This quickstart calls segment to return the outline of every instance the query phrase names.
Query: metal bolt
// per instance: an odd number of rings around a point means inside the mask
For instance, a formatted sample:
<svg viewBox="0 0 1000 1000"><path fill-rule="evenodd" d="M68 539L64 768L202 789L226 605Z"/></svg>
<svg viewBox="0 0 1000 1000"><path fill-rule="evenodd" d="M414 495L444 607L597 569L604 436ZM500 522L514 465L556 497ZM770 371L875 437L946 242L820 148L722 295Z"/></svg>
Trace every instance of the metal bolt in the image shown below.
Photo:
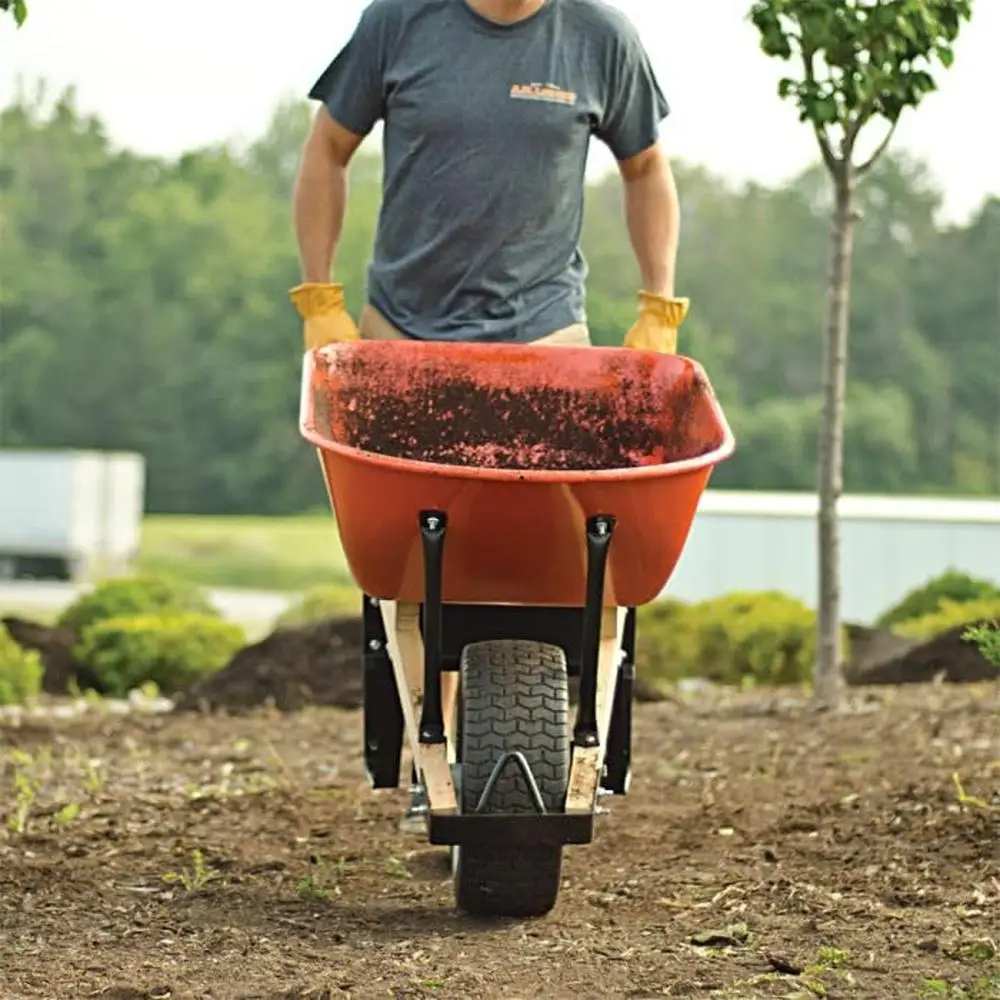
<svg viewBox="0 0 1000 1000"><path fill-rule="evenodd" d="M379 607L379 599L372 597L368 599L369 606L375 608Z"/></svg>
<svg viewBox="0 0 1000 1000"><path fill-rule="evenodd" d="M598 536L605 536L608 532L608 525L606 521L602 519L597 521L596 528Z"/></svg>
<svg viewBox="0 0 1000 1000"><path fill-rule="evenodd" d="M376 639L371 639L368 644L368 648L372 651L379 651L382 647L382 643Z"/></svg>
<svg viewBox="0 0 1000 1000"><path fill-rule="evenodd" d="M439 528L440 524L440 518L433 516L427 518L426 525L429 530L435 531Z"/></svg>

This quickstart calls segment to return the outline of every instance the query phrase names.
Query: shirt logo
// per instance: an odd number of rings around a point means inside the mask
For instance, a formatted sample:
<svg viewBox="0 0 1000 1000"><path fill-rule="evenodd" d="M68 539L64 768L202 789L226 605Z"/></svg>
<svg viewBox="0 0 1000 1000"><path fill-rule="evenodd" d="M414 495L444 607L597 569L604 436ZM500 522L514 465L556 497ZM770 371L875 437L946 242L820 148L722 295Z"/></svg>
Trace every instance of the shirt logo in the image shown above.
<svg viewBox="0 0 1000 1000"><path fill-rule="evenodd" d="M576 104L577 94L553 84L545 84L532 83L528 84L514 84L510 91L510 98L518 100L529 100L561 104L572 106Z"/></svg>

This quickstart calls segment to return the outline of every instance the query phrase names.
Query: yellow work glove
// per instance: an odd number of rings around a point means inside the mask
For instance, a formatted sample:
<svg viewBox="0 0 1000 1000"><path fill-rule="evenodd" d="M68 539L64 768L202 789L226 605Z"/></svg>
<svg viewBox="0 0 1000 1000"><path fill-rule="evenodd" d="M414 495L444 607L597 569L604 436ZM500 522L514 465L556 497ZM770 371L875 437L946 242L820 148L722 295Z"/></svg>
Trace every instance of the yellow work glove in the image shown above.
<svg viewBox="0 0 1000 1000"><path fill-rule="evenodd" d="M687 315L690 300L686 298L669 298L640 290L639 297L639 312L638 319L626 335L623 345L628 348L654 351L666 354L675 354L677 350L677 339L678 329Z"/></svg>
<svg viewBox="0 0 1000 1000"><path fill-rule="evenodd" d="M305 283L290 289L289 296L304 322L303 338L305 350L309 351L330 344L360 340L358 328L346 309L343 286L338 284L318 283Z"/></svg>

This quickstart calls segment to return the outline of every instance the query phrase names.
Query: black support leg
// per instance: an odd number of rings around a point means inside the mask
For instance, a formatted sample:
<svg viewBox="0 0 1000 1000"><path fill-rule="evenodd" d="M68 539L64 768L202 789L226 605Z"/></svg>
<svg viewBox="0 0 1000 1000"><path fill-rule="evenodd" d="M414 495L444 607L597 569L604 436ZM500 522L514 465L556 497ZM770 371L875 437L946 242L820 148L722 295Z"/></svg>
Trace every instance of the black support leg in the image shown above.
<svg viewBox="0 0 1000 1000"><path fill-rule="evenodd" d="M587 568L586 599L584 613L578 712L574 733L574 744L579 748L599 746L599 735L596 714L596 702L601 626L607 558L616 519L610 516L600 515L588 519L586 530Z"/></svg>
<svg viewBox="0 0 1000 1000"><path fill-rule="evenodd" d="M377 601L365 595L362 610L364 643L363 660L364 742L366 769L374 789L398 788L403 744L404 720L392 663L388 655L385 631Z"/></svg>
<svg viewBox="0 0 1000 1000"><path fill-rule="evenodd" d="M425 745L444 744L446 740L441 693L441 676L443 625L442 598L443 554L447 521L446 514L438 511L423 511L419 517L423 551L425 588L423 640L424 648L424 695L419 730L420 742Z"/></svg>

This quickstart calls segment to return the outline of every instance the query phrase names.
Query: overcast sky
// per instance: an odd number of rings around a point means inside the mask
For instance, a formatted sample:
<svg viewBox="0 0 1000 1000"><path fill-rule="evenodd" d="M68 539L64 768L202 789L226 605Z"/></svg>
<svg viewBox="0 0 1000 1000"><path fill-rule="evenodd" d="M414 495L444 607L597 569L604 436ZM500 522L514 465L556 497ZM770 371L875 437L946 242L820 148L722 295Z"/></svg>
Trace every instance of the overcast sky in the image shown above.
<svg viewBox="0 0 1000 1000"><path fill-rule="evenodd" d="M30 0L31 17L19 33L8 16L0 19L0 105L12 101L19 83L47 79L54 89L75 85L81 107L101 115L116 142L144 152L170 154L225 138L250 138L261 131L276 103L286 95L302 95L351 32L365 0L200 0L189 5L138 0ZM612 0L638 23L673 110L663 133L670 150L736 181L748 178L779 183L816 158L812 135L774 94L781 67L760 54L753 29L744 21L750 0ZM946 216L962 220L990 193L1000 195L1000 157L996 105L1000 88L1000 0L977 0L975 17L960 40L954 69L941 76L940 91L904 120L895 144L927 159L946 195ZM594 156L594 169L606 168L610 161L603 150Z"/></svg>

